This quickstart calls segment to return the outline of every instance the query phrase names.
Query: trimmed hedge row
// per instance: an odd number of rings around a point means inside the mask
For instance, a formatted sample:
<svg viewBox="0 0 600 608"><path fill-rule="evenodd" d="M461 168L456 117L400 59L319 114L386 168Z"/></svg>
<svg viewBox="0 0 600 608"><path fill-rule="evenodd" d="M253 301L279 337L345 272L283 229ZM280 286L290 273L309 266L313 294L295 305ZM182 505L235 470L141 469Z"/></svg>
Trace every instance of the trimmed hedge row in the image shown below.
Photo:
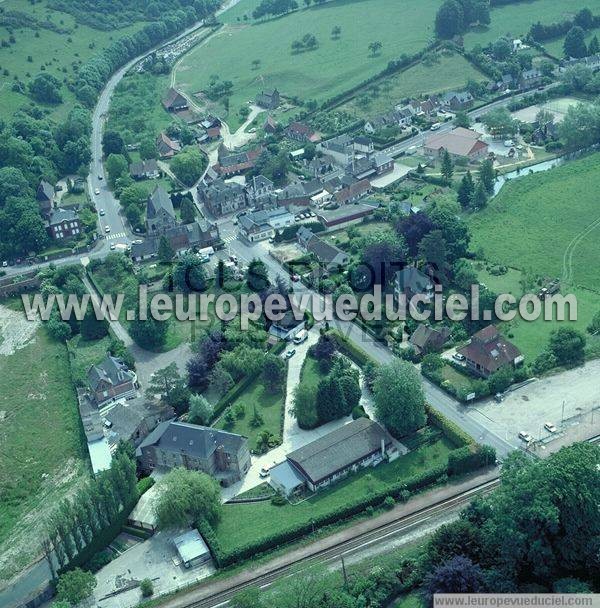
<svg viewBox="0 0 600 608"><path fill-rule="evenodd" d="M147 491L155 484L155 479L151 477L147 477L140 479L137 483L137 489L140 497Z"/></svg>
<svg viewBox="0 0 600 608"><path fill-rule="evenodd" d="M475 443L470 435L469 435L458 426L433 408L428 404L426 404L426 409L429 423L434 426L442 430L445 436L460 447L475 445Z"/></svg>
<svg viewBox="0 0 600 608"><path fill-rule="evenodd" d="M448 457L448 475L453 476L462 475L476 470L485 466L489 466L495 462L496 454L495 449L487 445L473 444L457 449L451 452Z"/></svg>
<svg viewBox="0 0 600 608"><path fill-rule="evenodd" d="M203 535L217 564L221 567L232 565L259 554L279 547L309 534L314 530L348 519L370 508L381 507L388 496L400 500L406 500L407 492L415 492L429 486L446 477L447 473L447 465L440 465L413 477L403 482L396 482L385 489L340 508L334 509L309 521L298 524L264 538L240 547L229 552L222 551L213 529L203 523L198 528L199 532Z"/></svg>
<svg viewBox="0 0 600 608"><path fill-rule="evenodd" d="M338 346L338 350L352 360L361 367L368 363L369 361L374 362L373 358L369 356L366 352L355 345L346 338L342 333L337 330L331 330L330 332L336 340Z"/></svg>

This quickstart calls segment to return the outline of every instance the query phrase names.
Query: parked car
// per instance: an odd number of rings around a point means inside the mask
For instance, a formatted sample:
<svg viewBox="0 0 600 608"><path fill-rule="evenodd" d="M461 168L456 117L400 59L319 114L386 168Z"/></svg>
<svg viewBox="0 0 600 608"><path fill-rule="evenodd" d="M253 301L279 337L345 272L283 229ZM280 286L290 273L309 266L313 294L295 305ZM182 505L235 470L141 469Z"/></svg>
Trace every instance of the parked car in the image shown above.
<svg viewBox="0 0 600 608"><path fill-rule="evenodd" d="M263 479L269 476L269 468L267 467L262 467L259 473L259 477L262 479Z"/></svg>
<svg viewBox="0 0 600 608"><path fill-rule="evenodd" d="M287 351L285 357L286 359L290 359L296 352L296 350L294 349L290 349L292 350Z"/></svg>
<svg viewBox="0 0 600 608"><path fill-rule="evenodd" d="M529 444L532 440L533 442L533 437L530 433L523 431L522 431L518 433L518 437L523 441Z"/></svg>
<svg viewBox="0 0 600 608"><path fill-rule="evenodd" d="M113 242L110 246L110 250L113 251L116 249L116 244L114 243Z"/></svg>
<svg viewBox="0 0 600 608"><path fill-rule="evenodd" d="M300 280L300 276L296 274L292 274L291 276L291 280L294 282L298 282Z"/></svg>
<svg viewBox="0 0 600 608"><path fill-rule="evenodd" d="M230 255L229 257L230 261L236 264L238 263L238 259L237 256L233 255Z"/></svg>
<svg viewBox="0 0 600 608"><path fill-rule="evenodd" d="M454 353L452 356L452 358L456 361L461 362L465 361L466 357L462 354L458 353Z"/></svg>
<svg viewBox="0 0 600 608"><path fill-rule="evenodd" d="M100 192L99 188L96 188L94 192L95 192L95 195L99 195L100 193Z"/></svg>
<svg viewBox="0 0 600 608"><path fill-rule="evenodd" d="M105 214L105 210L104 209L100 209L99 211L99 215L102 216L106 215Z"/></svg>
<svg viewBox="0 0 600 608"><path fill-rule="evenodd" d="M430 130L433 131L440 129L441 125L442 124L438 122L431 125Z"/></svg>
<svg viewBox="0 0 600 608"><path fill-rule="evenodd" d="M546 422L544 425L544 427L547 431L551 433L555 433L557 432L557 428L554 424L550 422Z"/></svg>
<svg viewBox="0 0 600 608"><path fill-rule="evenodd" d="M106 225L108 226L105 226L105 233L110 233L111 231L111 230L110 226Z"/></svg>
<svg viewBox="0 0 600 608"><path fill-rule="evenodd" d="M98 174L98 180L103 180L103 176L100 174Z"/></svg>

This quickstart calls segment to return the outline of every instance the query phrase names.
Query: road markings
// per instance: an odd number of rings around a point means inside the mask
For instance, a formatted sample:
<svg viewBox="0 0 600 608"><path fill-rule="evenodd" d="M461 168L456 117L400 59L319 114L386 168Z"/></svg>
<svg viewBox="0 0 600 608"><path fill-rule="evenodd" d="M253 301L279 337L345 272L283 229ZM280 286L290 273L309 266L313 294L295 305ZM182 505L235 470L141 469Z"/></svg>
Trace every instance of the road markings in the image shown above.
<svg viewBox="0 0 600 608"><path fill-rule="evenodd" d="M117 232L119 233L109 234L105 236L106 240L112 240L120 238L123 238L127 236L125 232Z"/></svg>

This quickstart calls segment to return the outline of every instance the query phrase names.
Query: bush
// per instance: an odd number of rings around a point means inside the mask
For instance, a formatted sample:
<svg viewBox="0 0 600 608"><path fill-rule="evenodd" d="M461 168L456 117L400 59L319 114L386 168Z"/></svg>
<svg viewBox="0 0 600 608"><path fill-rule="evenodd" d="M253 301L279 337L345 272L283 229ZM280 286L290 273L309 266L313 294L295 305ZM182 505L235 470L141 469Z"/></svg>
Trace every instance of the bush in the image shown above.
<svg viewBox="0 0 600 608"><path fill-rule="evenodd" d="M143 597L149 597L153 595L154 591L153 584L151 580L147 578L141 581L140 585L140 589Z"/></svg>
<svg viewBox="0 0 600 608"><path fill-rule="evenodd" d="M395 501L393 497L394 496L387 496L384 501L383 504L384 508L388 509L389 510L393 509L395 505Z"/></svg>
<svg viewBox="0 0 600 608"><path fill-rule="evenodd" d="M364 410L363 406L360 405L355 407L352 410L352 416L353 420L364 417L365 418L369 418L368 414Z"/></svg>
<svg viewBox="0 0 600 608"><path fill-rule="evenodd" d="M275 506L283 506L288 503L286 499L282 494L278 493L271 498L271 504Z"/></svg>
<svg viewBox="0 0 600 608"><path fill-rule="evenodd" d="M137 483L137 488L140 496L143 494L153 486L155 482L155 479L151 477L146 477L141 479Z"/></svg>
<svg viewBox="0 0 600 608"><path fill-rule="evenodd" d="M496 454L494 448L477 444L473 444L451 451L448 457L448 475L451 476L461 475L478 469L493 464L496 458Z"/></svg>
<svg viewBox="0 0 600 608"><path fill-rule="evenodd" d="M459 446L466 446L474 443L472 438L457 425L435 410L430 406L426 404L426 409L428 416L428 423L440 429L448 439Z"/></svg>

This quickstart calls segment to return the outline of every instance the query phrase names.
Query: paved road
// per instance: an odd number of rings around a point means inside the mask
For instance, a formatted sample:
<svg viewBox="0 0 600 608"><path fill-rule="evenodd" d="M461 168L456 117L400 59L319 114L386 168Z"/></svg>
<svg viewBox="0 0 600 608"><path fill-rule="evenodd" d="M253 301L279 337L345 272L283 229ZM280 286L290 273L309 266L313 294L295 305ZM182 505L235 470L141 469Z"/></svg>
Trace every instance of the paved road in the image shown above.
<svg viewBox="0 0 600 608"><path fill-rule="evenodd" d="M398 156L405 152L411 148L417 148L423 145L426 139L434 133L426 130L416 135L397 144L395 144L382 151L392 156ZM482 116L492 110L498 108L507 106L514 101L537 92L536 90L531 90L522 93L518 93L507 98L494 101L484 106L472 110L467 113L472 120ZM441 125L439 129L435 131L435 134L440 134L450 132L454 127L452 120ZM544 91L558 85L552 84L543 88Z"/></svg>
<svg viewBox="0 0 600 608"><path fill-rule="evenodd" d="M499 457L503 458L511 451L520 447L516 438L512 441L507 439L501 434L497 434L487 428L477 418L475 413L423 377L424 389L428 402L445 416L454 422L477 441L485 443L495 448ZM287 278L288 274L283 268L268 252L268 245L264 242L251 245L240 240L230 240L225 250L217 253L224 258L232 254L238 257L239 263L245 265L254 258L259 258L265 263L272 279L279 275ZM357 346L361 348L377 361L381 363L389 363L394 357L390 349L375 340L354 323L335 319L331 324ZM231 220L221 220L220 229L223 237L226 241L233 238L237 231ZM299 283L293 283L297 303L304 293L317 298L322 306L323 297Z"/></svg>

